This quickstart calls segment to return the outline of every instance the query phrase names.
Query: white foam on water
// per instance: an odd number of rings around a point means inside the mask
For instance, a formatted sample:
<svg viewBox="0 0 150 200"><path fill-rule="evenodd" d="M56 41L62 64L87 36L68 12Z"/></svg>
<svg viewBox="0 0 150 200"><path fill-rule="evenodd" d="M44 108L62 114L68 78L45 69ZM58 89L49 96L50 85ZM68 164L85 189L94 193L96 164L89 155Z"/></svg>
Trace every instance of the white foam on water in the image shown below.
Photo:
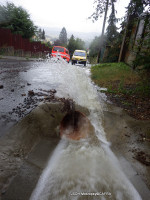
<svg viewBox="0 0 150 200"><path fill-rule="evenodd" d="M36 188L31 197L30 200L46 200L51 199L55 200L78 199L83 199L87 200L89 197L82 195L82 194L87 192L96 194L98 192L109 193L109 195L105 195L103 196L105 199L124 200L140 200L140 197L132 185L123 173L119 165L118 161L114 155L110 150L107 145L97 145L91 144L85 140L79 141L68 141L63 138L59 144L49 162L47 166L44 170L40 178ZM102 196L90 196L91 198L96 200L101 198ZM76 193L79 195L72 195Z"/></svg>
<svg viewBox="0 0 150 200"><path fill-rule="evenodd" d="M92 139L83 139L79 141L66 140L65 138L60 141L42 174L35 189L32 194L30 200L82 200L96 200L100 199L127 200L139 200L141 199L138 193L122 171L117 159L109 147L109 143L107 142L104 130L102 126L103 106L101 99L99 99L96 89L92 84L87 72L83 68L69 64L64 61L58 60L50 61L42 64L44 70L37 74L37 80L42 79L48 83L56 86L57 94L59 97L72 98L76 103L89 109L90 113L88 117L95 129L95 133L97 140L95 143ZM89 192L89 196L85 194ZM105 192L103 195L100 193Z"/></svg>

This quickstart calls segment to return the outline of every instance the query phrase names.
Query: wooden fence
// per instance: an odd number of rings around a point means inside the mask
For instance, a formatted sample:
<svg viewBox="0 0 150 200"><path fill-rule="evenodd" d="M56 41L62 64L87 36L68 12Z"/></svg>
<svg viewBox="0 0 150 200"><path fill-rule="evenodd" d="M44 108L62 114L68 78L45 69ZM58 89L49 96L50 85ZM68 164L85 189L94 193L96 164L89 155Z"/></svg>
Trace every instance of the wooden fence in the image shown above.
<svg viewBox="0 0 150 200"><path fill-rule="evenodd" d="M22 38L22 36L18 34L13 34L10 29L2 28L0 28L0 47L1 51L5 49L14 49L11 52L11 54L15 55L16 54L23 56L26 56L28 54L30 56L42 56L50 52L50 48L46 46L40 42L36 41L31 42L29 39L26 39ZM6 53L7 55L7 52Z"/></svg>

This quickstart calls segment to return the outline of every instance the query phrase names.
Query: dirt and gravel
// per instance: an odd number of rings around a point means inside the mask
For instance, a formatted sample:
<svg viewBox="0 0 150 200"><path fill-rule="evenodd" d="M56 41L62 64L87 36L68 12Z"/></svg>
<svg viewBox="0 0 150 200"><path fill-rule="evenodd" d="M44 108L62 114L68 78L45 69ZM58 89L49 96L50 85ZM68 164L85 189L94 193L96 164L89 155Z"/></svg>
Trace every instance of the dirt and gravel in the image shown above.
<svg viewBox="0 0 150 200"><path fill-rule="evenodd" d="M113 112L117 113L117 116L120 116L119 121L117 127L119 127L119 123L125 123L121 121L125 121L126 125L122 126L120 130L120 134L118 134L118 130L114 131L111 136L112 126L110 128L108 132L108 137L112 143L112 148L115 152L117 154L122 152L129 161L133 164L137 171L137 175L142 177L142 178L147 184L150 190L150 150L149 152L150 146L150 95L129 95L121 93L110 93L106 92L107 99L109 110L113 109ZM134 89L134 85L130 85L130 90ZM112 116L113 120L116 116ZM124 133L122 136L122 131ZM116 119L115 122L116 124Z"/></svg>
<svg viewBox="0 0 150 200"><path fill-rule="evenodd" d="M139 176L146 184L150 190L150 155L149 151L150 147L150 143L148 139L146 137L147 132L150 130L150 122L149 120L143 121L145 120L137 120L129 116L126 111L125 111L121 108L115 106L115 105L108 103L107 105L107 109L104 113L104 127L108 141L110 141L112 150L117 156L119 158L123 157L126 158L135 169L137 174L137 178Z"/></svg>
<svg viewBox="0 0 150 200"><path fill-rule="evenodd" d="M106 93L109 100L115 104L116 105L124 109L128 114L129 115L134 118L140 120L150 120L150 94L146 96L136 95L129 95L120 93L116 94L112 93Z"/></svg>

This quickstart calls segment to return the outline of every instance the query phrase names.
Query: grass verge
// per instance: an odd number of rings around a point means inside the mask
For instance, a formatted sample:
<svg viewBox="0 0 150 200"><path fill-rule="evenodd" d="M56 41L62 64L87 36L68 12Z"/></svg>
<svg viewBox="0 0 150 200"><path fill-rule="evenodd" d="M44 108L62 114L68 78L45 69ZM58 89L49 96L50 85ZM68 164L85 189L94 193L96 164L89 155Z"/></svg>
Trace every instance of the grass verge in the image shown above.
<svg viewBox="0 0 150 200"><path fill-rule="evenodd" d="M130 115L137 119L144 119L142 120L150 119L150 82L148 78L148 74L141 72L134 71L127 65L123 63L106 63L104 64L103 64L92 66L91 71L91 77L92 79L98 86L107 88L106 92L104 91L110 100L115 103L119 106L125 109L128 113Z"/></svg>

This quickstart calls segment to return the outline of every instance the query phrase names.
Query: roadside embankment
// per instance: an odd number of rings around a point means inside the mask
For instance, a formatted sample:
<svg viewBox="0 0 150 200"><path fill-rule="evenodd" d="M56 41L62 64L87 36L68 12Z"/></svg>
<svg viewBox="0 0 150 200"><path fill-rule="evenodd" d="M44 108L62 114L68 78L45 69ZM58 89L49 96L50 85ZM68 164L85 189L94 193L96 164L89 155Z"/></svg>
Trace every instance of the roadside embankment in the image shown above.
<svg viewBox="0 0 150 200"><path fill-rule="evenodd" d="M150 118L150 84L149 73L146 71L134 71L127 65L123 63L107 63L103 64L97 65L91 68L91 77L92 79L95 83L96 84L101 87L107 88L107 91L103 91L107 96L108 99L116 105L122 108L131 116L136 119L143 120L149 120Z"/></svg>

